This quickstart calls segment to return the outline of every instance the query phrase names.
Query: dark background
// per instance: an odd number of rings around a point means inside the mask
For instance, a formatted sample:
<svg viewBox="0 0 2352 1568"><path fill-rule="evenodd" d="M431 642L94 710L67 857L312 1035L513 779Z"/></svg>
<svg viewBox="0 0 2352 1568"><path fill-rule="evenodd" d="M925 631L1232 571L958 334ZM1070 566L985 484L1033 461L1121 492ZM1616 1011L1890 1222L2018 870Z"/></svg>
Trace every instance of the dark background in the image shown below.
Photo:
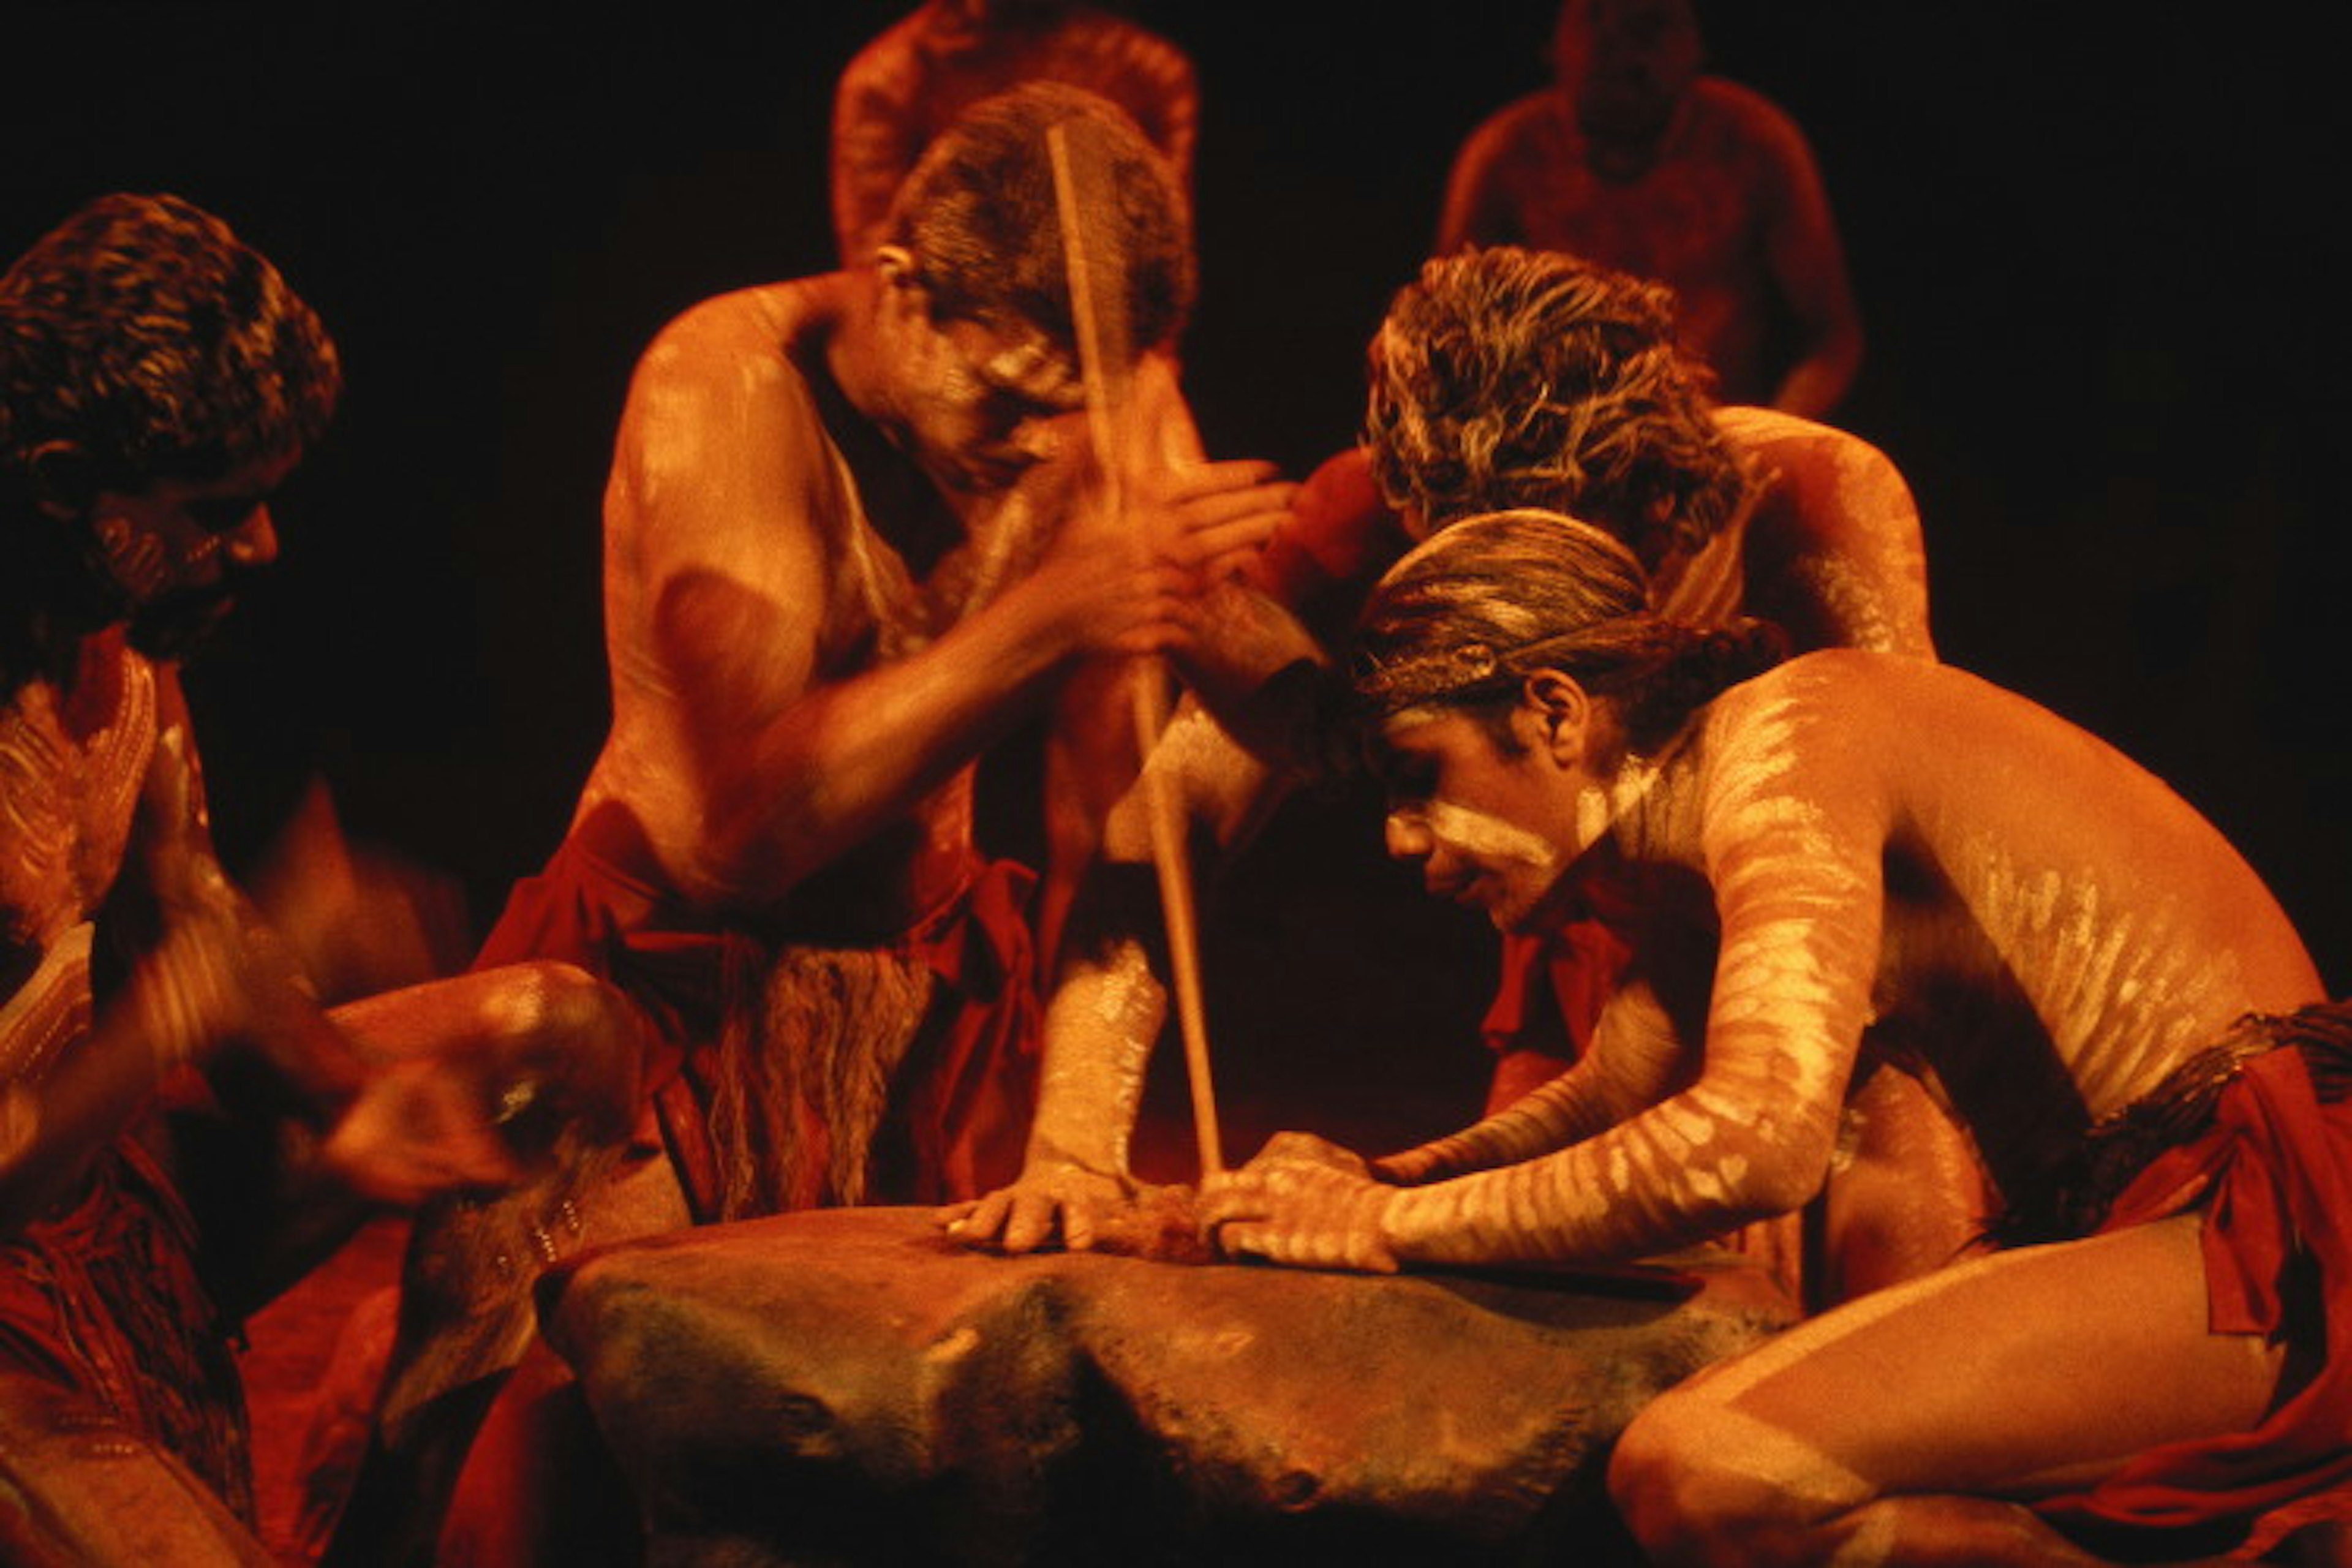
<svg viewBox="0 0 2352 1568"><path fill-rule="evenodd" d="M284 560L191 673L225 850L249 859L315 773L329 780L350 829L457 878L479 924L556 842L605 718L596 594L598 501L611 433L633 356L665 319L707 293L830 266L824 153L833 76L902 3L784 4L630 10L17 3L0 22L0 252L12 257L82 199L110 188L173 189L219 212L278 262L340 339L351 388L336 428L279 508ZM2244 847L2300 921L2332 986L2352 975L2344 601L2342 123L2321 8L2272 10L2250 26L2192 5L1906 5L1724 0L1700 6L1717 69L1765 90L1808 129L1840 216L1872 345L1862 382L1839 417L1896 458L1922 502L1942 652L2108 736L2170 779ZM1352 437L1363 341L1427 247L1451 152L1485 113L1538 84L1555 0L1281 0L1251 5L1146 2L1128 9L1192 51L1204 84L1197 176L1204 293L1186 348L1189 386L1212 449L1309 468ZM1368 1137L1437 1130L1470 1113L1483 1065L1471 1028L1488 981L1488 940L1379 862L1376 821L1345 801L1292 807L1211 910L1207 963L1230 1148L1243 1153L1276 1121Z"/></svg>

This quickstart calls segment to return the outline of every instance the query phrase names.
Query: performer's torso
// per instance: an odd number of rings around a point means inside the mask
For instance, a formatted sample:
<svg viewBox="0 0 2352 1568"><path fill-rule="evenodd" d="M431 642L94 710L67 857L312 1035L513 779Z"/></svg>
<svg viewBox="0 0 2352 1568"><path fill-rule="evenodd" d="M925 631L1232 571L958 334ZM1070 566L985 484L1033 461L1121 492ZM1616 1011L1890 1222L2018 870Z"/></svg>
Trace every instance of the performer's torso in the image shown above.
<svg viewBox="0 0 2352 1568"><path fill-rule="evenodd" d="M779 482L795 492L792 513L803 536L782 542L748 533L715 552L741 561L740 576L717 585L712 601L729 619L730 654L740 699L724 736L694 735L684 727L677 668L665 641L666 598L677 583L661 569L646 499L616 478L606 497L605 599L615 726L582 803L581 815L616 800L638 818L657 866L677 866L700 853L709 808L702 747L751 737L811 692L919 652L1033 562L1038 540L1017 502L965 504L962 515L846 401L823 373L821 357L793 353L803 301L789 283L721 298L696 311L700 375L739 375L746 384L744 434L790 455ZM959 889L971 864L972 783L969 765L775 899L744 912L784 931L853 939L902 929ZM761 585L759 552L781 547L811 552L821 565L819 603L777 605Z"/></svg>
<svg viewBox="0 0 2352 1568"><path fill-rule="evenodd" d="M1845 941L1832 927L1877 921L1876 946L1842 976L1834 960L1781 962L1789 975L1857 994L1814 1008L1822 1023L1932 1064L1997 1174L2033 1166L2055 1140L2147 1093L2172 1068L2248 1011L2284 1011L2321 997L2316 971L2275 900L2221 835L2164 784L2103 743L2018 696L1928 661L1832 652L1783 667L1718 699L1658 799L1704 798L1695 844L1751 842L1754 831L1727 825L1734 810L1771 825L1771 855L1690 848L1706 877L1655 900L1653 933L1636 942L1665 955L1668 998L1685 1017L1709 1018L1706 994L1737 958L1714 952L1704 931L1734 884L1771 900L1803 883L1769 940L1834 955ZM1884 889L1878 900L1811 880L1821 864L1843 858Z"/></svg>
<svg viewBox="0 0 2352 1568"><path fill-rule="evenodd" d="M83 639L71 674L63 685L36 679L0 700L0 1079L36 1068L86 1016L89 925L122 866L156 733L156 671L146 659L128 649L118 629Z"/></svg>
<svg viewBox="0 0 2352 1568"><path fill-rule="evenodd" d="M1639 177L1620 182L1595 174L1564 98L1551 91L1506 111L1521 117L1494 171L1527 246L1576 253L1619 270L1664 281L1676 291L1678 330L1685 344L1716 369L1726 402L1762 402L1768 397L1768 331L1777 300L1766 252L1767 222L1774 174L1747 127L1743 100L1727 97L1725 83L1696 83L1657 162Z"/></svg>

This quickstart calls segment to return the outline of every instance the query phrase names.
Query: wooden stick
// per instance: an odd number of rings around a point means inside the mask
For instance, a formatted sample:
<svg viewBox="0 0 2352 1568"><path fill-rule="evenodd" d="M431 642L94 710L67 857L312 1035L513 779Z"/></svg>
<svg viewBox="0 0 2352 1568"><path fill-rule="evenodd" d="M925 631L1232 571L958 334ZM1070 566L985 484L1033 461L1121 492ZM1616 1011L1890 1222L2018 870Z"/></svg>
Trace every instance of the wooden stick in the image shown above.
<svg viewBox="0 0 2352 1568"><path fill-rule="evenodd" d="M1101 181L1076 166L1065 123L1048 129L1048 141L1089 423L1106 507L1113 519L1123 516L1132 419L1131 366L1123 312L1123 258L1113 252L1089 257L1085 216L1100 208ZM1165 671L1160 658L1135 659L1129 680L1150 839L1161 898L1201 1171L1204 1177L1224 1170L1211 1075L1193 894L1181 805L1164 775L1151 769L1149 758L1165 724ZM1097 297L1097 269L1110 297L1107 308Z"/></svg>

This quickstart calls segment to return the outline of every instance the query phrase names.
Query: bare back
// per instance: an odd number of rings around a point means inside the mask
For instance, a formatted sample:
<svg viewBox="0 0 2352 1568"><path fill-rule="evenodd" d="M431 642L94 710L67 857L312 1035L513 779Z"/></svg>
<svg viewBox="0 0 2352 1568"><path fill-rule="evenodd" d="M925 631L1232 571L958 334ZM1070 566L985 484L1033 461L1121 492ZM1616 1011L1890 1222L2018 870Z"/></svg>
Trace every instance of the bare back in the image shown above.
<svg viewBox="0 0 2352 1568"><path fill-rule="evenodd" d="M1723 924L1706 1051L1753 1042L1787 1061L1816 1058L1836 1082L1862 1034L1916 1050L1935 1066L2000 1174L2043 1137L2063 1136L2135 1100L2246 1010L2284 1010L2321 997L2319 976L2270 891L2214 827L2162 782L2102 742L2023 699L1946 667L1828 652L1797 661L1731 692L1712 709L1702 741L1704 867ZM1745 992L1769 1002L1726 1010L1726 998Z"/></svg>
<svg viewBox="0 0 2352 1568"><path fill-rule="evenodd" d="M1999 1181L2039 1167L2059 1140L2137 1098L2245 1011L2286 1011L2323 996L2317 973L2275 900L2221 835L2160 780L2043 709L1947 666L1833 649L1800 658L1728 692L1709 707L1611 835L1646 891L1632 969L1577 1068L1463 1139L1505 1147L1536 1130L1553 1152L1401 1194L1391 1218L1407 1255L1435 1261L1640 1257L1796 1206L1817 1192L1832 1157L1842 1105L1866 1037L1920 1053L1947 1085Z"/></svg>

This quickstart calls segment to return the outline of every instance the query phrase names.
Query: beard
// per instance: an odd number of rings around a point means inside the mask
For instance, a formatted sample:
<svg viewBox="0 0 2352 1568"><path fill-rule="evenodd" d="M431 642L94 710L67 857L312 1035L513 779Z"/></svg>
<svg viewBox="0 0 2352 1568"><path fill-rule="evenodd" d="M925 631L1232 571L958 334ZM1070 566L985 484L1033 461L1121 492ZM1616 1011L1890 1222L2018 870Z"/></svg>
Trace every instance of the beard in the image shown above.
<svg viewBox="0 0 2352 1568"><path fill-rule="evenodd" d="M127 641L140 653L158 661L181 661L203 645L235 605L236 586L226 582L205 588L171 594L134 607L127 620Z"/></svg>

